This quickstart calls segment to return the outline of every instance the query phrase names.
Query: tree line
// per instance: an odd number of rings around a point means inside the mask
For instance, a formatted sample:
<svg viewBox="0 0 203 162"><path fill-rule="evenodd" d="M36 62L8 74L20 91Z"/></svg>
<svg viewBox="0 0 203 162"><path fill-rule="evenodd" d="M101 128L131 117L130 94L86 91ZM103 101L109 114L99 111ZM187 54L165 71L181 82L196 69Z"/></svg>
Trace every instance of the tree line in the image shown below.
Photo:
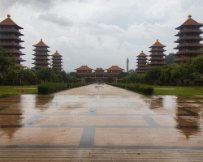
<svg viewBox="0 0 203 162"><path fill-rule="evenodd" d="M15 57L6 52L4 48L0 47L0 81L1 85L29 85L38 84L44 82L59 82L70 83L77 82L77 80L75 74L76 73L72 73L68 74L64 71L57 72L50 68L44 68L37 70L32 69L28 68L24 68L20 67L19 68L15 66Z"/></svg>
<svg viewBox="0 0 203 162"><path fill-rule="evenodd" d="M203 57L202 55L190 60L192 59L186 59L182 62L178 64L172 63L162 67L158 67L152 68L146 71L145 73L141 74L132 73L132 72L125 75L124 74L122 78L124 83L138 83L154 85L190 85L188 84L198 85L203 84L203 80L201 80L201 79L203 75Z"/></svg>

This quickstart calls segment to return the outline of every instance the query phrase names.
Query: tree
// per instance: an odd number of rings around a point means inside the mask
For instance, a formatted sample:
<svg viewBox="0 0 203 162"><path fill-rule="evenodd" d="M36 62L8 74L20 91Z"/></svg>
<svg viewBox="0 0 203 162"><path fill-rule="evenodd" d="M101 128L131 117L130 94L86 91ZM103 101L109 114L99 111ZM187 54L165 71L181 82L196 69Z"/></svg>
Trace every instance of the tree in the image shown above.
<svg viewBox="0 0 203 162"><path fill-rule="evenodd" d="M57 81L57 77L56 74L52 69L48 68L42 68L38 70L37 70L36 74L38 78L40 81L41 82L56 82Z"/></svg>
<svg viewBox="0 0 203 162"><path fill-rule="evenodd" d="M193 59L192 62L192 66L195 71L196 72L197 72L203 75L203 56L201 56L203 55L199 56Z"/></svg>
<svg viewBox="0 0 203 162"><path fill-rule="evenodd" d="M159 84L159 80L161 73L161 68L160 67L156 67L151 69L150 69L146 72L145 81L147 81L147 84L155 84L155 85Z"/></svg>
<svg viewBox="0 0 203 162"><path fill-rule="evenodd" d="M130 74L134 74L135 72L135 70L133 69L131 69L127 72Z"/></svg>
<svg viewBox="0 0 203 162"><path fill-rule="evenodd" d="M9 68L8 71L6 78L11 81L12 81L12 85L15 85L15 80L19 79L18 78L18 73L17 69L11 68Z"/></svg>
<svg viewBox="0 0 203 162"><path fill-rule="evenodd" d="M14 64L12 60L10 59L9 55L2 46L1 48L0 46L0 76L2 83L3 86L3 82L7 73L9 68L14 68Z"/></svg>
<svg viewBox="0 0 203 162"><path fill-rule="evenodd" d="M189 81L191 81L197 78L198 76L193 69L191 64L188 62L184 62L182 63L178 64L180 65L175 66L171 72L171 75L172 79L176 80L176 81L180 80L182 85L184 85L184 82L185 80L188 85Z"/></svg>
<svg viewBox="0 0 203 162"><path fill-rule="evenodd" d="M173 82L174 81L172 77L171 76L171 71L174 69L175 65L173 64L169 64L171 65L166 66L161 69L161 73L159 79L160 84L163 85L170 85L172 81Z"/></svg>
<svg viewBox="0 0 203 162"><path fill-rule="evenodd" d="M126 72L121 72L117 77L119 78L123 78L125 76L129 74Z"/></svg>
<svg viewBox="0 0 203 162"><path fill-rule="evenodd" d="M173 63L174 59L174 53L168 53L170 54L166 55L165 60L166 60L166 64L169 64Z"/></svg>

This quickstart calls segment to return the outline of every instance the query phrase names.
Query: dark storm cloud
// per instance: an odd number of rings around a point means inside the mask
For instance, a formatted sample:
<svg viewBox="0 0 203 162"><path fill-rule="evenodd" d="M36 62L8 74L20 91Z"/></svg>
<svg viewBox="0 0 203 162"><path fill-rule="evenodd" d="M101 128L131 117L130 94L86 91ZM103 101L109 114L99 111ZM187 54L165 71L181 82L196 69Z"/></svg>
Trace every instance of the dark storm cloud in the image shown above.
<svg viewBox="0 0 203 162"><path fill-rule="evenodd" d="M39 19L54 23L55 24L62 26L72 26L73 24L73 22L67 18L65 17L60 17L56 14L52 13L45 13L47 14L43 14L39 15Z"/></svg>

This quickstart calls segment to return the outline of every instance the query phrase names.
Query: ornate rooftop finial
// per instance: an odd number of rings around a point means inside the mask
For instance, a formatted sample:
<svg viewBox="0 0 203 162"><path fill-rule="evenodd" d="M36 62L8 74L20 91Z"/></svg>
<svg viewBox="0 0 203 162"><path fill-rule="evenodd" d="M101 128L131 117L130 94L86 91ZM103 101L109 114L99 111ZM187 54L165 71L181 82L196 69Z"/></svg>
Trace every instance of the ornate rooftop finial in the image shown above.
<svg viewBox="0 0 203 162"><path fill-rule="evenodd" d="M143 53L143 49L141 52Z"/></svg>
<svg viewBox="0 0 203 162"><path fill-rule="evenodd" d="M57 49L56 52L57 53L58 53Z"/></svg>
<svg viewBox="0 0 203 162"><path fill-rule="evenodd" d="M193 16L190 14L189 13L188 18L191 18Z"/></svg>
<svg viewBox="0 0 203 162"><path fill-rule="evenodd" d="M159 42L158 38L156 41Z"/></svg>
<svg viewBox="0 0 203 162"><path fill-rule="evenodd" d="M42 39L39 40L42 41Z"/></svg>
<svg viewBox="0 0 203 162"><path fill-rule="evenodd" d="M7 14L7 17L10 18L12 16L9 14Z"/></svg>

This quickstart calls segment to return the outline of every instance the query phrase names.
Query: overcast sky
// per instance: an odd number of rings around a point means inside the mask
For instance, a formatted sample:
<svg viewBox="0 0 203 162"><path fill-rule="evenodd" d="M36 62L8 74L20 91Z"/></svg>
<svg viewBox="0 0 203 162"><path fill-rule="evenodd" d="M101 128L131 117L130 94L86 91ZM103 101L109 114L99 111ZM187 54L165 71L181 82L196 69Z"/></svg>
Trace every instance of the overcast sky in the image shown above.
<svg viewBox="0 0 203 162"><path fill-rule="evenodd" d="M173 49L177 44L173 42L178 38L174 36L178 31L174 29L188 19L188 14L191 14L193 19L200 23L203 23L203 0L0 0L0 21L4 20L9 13L13 21L24 29L20 32L25 35L21 37L25 42L20 44L26 48L22 50L26 55L21 57L27 61L22 64L28 67L33 67L33 45L39 42L42 37L44 43L51 47L49 54L53 54L57 50L63 57L63 66L64 70L70 72L84 64L94 69L100 67L106 69L113 65L117 65L126 70L126 59L129 58L129 69L136 69L136 57L143 50L148 56L149 47L155 43L157 39L166 46L166 55L177 51Z"/></svg>

